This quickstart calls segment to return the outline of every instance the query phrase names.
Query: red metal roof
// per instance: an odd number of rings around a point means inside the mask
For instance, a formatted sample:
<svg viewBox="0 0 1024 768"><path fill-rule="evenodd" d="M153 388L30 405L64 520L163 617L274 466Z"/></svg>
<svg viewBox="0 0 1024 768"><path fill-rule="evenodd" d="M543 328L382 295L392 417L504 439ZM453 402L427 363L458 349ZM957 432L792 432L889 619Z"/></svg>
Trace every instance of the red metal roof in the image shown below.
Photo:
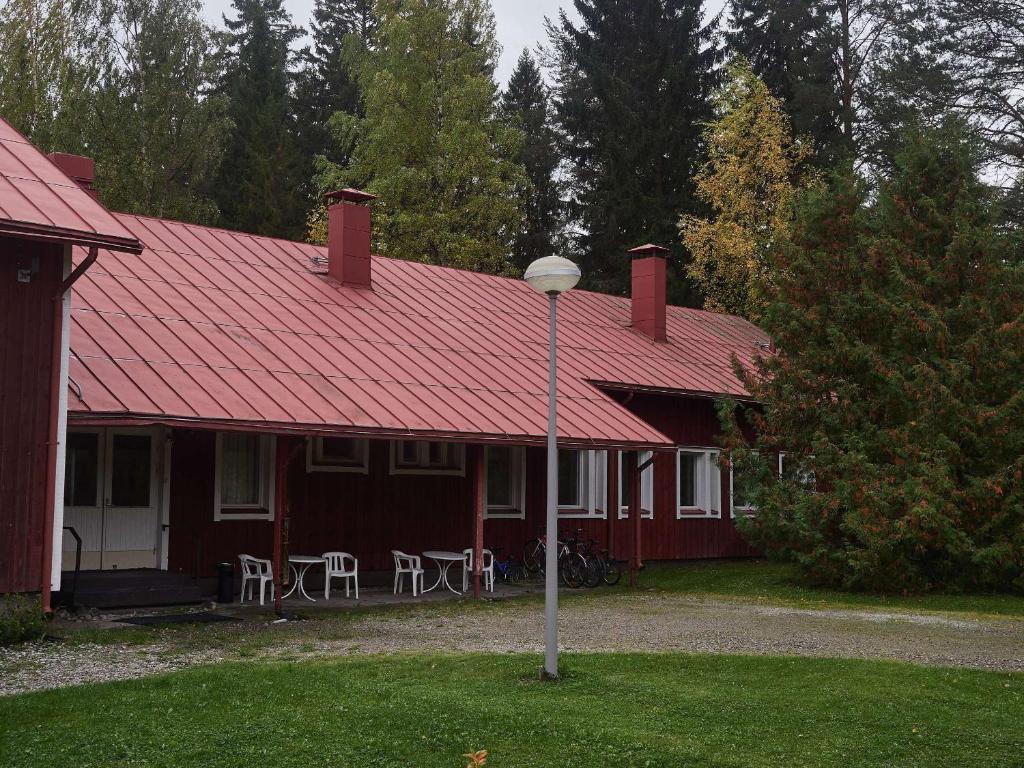
<svg viewBox="0 0 1024 768"><path fill-rule="evenodd" d="M521 281L373 256L373 289L343 286L325 274L326 250L322 247L119 213L117 219L148 248L145 262L105 251L77 285L72 311L70 406L73 416L301 431L340 430L371 434L460 436L464 439L540 442L546 433L547 299ZM732 353L749 362L765 334L741 318L673 307L668 310L668 342L657 343L630 328L629 299L573 290L559 300L559 436L566 444L666 445L669 439L631 413L593 383L705 394L746 394L730 370Z"/></svg>
<svg viewBox="0 0 1024 768"><path fill-rule="evenodd" d="M24 237L99 246L139 254L142 249L140 243L117 219L4 120L0 117L0 233Z"/></svg>

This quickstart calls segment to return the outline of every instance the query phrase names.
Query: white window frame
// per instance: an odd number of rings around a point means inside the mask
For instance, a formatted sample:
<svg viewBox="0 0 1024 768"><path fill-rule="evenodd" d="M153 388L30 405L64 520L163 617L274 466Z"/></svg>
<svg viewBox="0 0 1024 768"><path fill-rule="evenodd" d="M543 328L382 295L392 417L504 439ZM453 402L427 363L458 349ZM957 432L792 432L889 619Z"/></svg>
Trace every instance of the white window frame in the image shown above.
<svg viewBox="0 0 1024 768"><path fill-rule="evenodd" d="M730 463L729 471L730 493L730 518L737 518L737 511L747 517L751 517L757 514L757 507L752 505L737 506L735 503L734 480L734 466Z"/></svg>
<svg viewBox="0 0 1024 768"><path fill-rule="evenodd" d="M415 441L393 440L390 444L390 461L389 474L394 475L426 475L465 476L465 444L446 441ZM429 467L429 446L431 442L449 445L449 450L454 449L458 465L458 468L444 467ZM397 466L396 459L400 443L413 443L417 446L418 460L416 467Z"/></svg>
<svg viewBox="0 0 1024 768"><path fill-rule="evenodd" d="M509 450L512 457L511 477L518 481L513 493L513 505L493 505L487 502L484 512L484 519L525 519L526 473L525 448L518 446L501 446L501 448ZM487 468L489 464L489 454L495 447L485 447L485 495L487 487Z"/></svg>
<svg viewBox="0 0 1024 768"><path fill-rule="evenodd" d="M276 441L272 435L257 434L259 447L262 476L260 480L260 498L257 504L223 506L221 502L221 479L223 448L223 433L219 431L216 435L214 497L214 521L239 520L273 520L276 490L276 474L275 470L276 452Z"/></svg>
<svg viewBox="0 0 1024 768"><path fill-rule="evenodd" d="M560 519L607 519L607 451L565 448L559 450L575 450L580 457L579 488L579 505L559 505L557 513Z"/></svg>
<svg viewBox="0 0 1024 768"><path fill-rule="evenodd" d="M325 436L314 436L307 440L306 467L307 473L320 472L369 474L369 453L368 440L359 438L347 438L355 440L360 454L361 463L352 465L343 465L327 463L323 463L322 448ZM345 435L325 437L338 437L345 438Z"/></svg>
<svg viewBox="0 0 1024 768"><path fill-rule="evenodd" d="M721 475L719 463L720 457L719 449L703 447L682 446L676 450L675 482L676 490L676 519L719 519L721 515ZM695 496L696 506L683 506L681 496L681 485L679 481L681 458L684 454L698 456L698 464L695 470Z"/></svg>
<svg viewBox="0 0 1024 768"><path fill-rule="evenodd" d="M653 461L641 474L641 519L654 519L654 466ZM623 464L627 451L619 451L618 456L618 470L617 491L620 497L620 502L617 513L618 519L628 519L629 515L628 503L622 504L622 498L624 468ZM650 451L640 452L639 459L640 466L648 461L654 454Z"/></svg>

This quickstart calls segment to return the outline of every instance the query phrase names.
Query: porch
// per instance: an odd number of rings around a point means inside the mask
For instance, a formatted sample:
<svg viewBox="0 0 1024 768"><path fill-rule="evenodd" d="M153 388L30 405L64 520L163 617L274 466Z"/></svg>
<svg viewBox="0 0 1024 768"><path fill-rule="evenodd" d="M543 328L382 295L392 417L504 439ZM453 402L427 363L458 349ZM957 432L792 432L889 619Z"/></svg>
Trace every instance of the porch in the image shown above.
<svg viewBox="0 0 1024 768"><path fill-rule="evenodd" d="M154 569L128 569L101 571L81 571L76 582L73 572L64 572L62 582L64 588L55 596L55 604L75 605L104 611L161 608L170 616L190 607L194 611L216 600L217 580L211 577L195 579L185 574ZM346 598L344 588L339 582L332 587L330 599L323 598L323 575L311 572L306 577L305 585L313 602L295 593L283 599L283 610L305 615L393 605L454 602L471 597L471 593L457 595L442 586L413 598L407 582L405 591L395 594L392 588L393 571L370 571L360 575L360 593L358 601L352 596ZM216 613L233 617L243 617L272 611L275 603L269 598L262 607L258 599L239 602L240 581L236 568L232 604L217 604ZM493 592L486 592L487 599L500 600L543 592L543 582L535 580L523 580L512 584L496 579ZM434 570L428 570L426 580L428 587L439 574ZM451 581L461 580L461 572L452 568Z"/></svg>

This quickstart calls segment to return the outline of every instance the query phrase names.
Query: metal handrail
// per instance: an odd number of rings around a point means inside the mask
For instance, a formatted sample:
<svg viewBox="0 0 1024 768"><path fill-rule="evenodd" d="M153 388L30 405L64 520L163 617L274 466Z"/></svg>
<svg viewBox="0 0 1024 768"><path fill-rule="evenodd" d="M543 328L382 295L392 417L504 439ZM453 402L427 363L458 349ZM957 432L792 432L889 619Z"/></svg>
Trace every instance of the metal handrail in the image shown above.
<svg viewBox="0 0 1024 768"><path fill-rule="evenodd" d="M63 530L68 532L72 535L76 542L75 566L70 596L69 605L73 607L75 604L75 599L80 569L81 565L82 539L74 527L70 526L63 526Z"/></svg>

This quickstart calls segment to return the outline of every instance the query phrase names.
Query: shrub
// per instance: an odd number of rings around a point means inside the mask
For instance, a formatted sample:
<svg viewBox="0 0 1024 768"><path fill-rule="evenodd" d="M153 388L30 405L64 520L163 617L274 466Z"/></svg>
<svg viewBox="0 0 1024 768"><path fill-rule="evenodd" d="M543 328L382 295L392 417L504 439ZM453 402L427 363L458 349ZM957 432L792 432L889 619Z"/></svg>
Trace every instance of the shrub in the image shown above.
<svg viewBox="0 0 1024 768"><path fill-rule="evenodd" d="M45 632L46 622L38 596L27 595L7 594L0 603L0 646L26 641L40 639Z"/></svg>

